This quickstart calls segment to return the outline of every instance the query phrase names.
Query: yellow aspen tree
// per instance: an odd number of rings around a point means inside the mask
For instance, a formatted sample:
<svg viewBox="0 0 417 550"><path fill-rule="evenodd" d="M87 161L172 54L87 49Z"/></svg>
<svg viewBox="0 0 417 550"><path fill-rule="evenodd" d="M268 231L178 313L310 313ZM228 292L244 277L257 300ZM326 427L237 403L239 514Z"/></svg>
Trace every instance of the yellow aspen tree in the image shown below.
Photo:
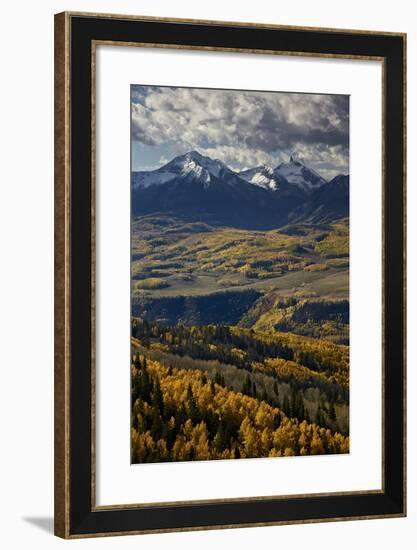
<svg viewBox="0 0 417 550"><path fill-rule="evenodd" d="M281 457L282 455L282 454L281 450L277 450L277 449L273 447L270 451L268 456L271 457Z"/></svg>
<svg viewBox="0 0 417 550"><path fill-rule="evenodd" d="M161 461L166 460L168 456L168 451L167 446L165 440L161 439L160 438L157 442L156 446L158 451L159 457Z"/></svg>
<svg viewBox="0 0 417 550"><path fill-rule="evenodd" d="M149 431L146 432L139 435L136 441L136 448L135 446L136 455L140 462L145 462L147 458L152 451L154 447L154 441Z"/></svg>
<svg viewBox="0 0 417 550"><path fill-rule="evenodd" d="M172 450L173 459L177 461L185 460L187 455L187 450L185 445L186 443L185 437L182 435L177 435Z"/></svg>
<svg viewBox="0 0 417 550"><path fill-rule="evenodd" d="M262 456L268 456L270 450L273 444L272 437L272 433L270 429L266 427L265 427L262 432L261 436Z"/></svg>
<svg viewBox="0 0 417 550"><path fill-rule="evenodd" d="M315 432L312 438L310 448L311 446L311 454L315 455L324 454L324 449L322 441L318 433L319 432Z"/></svg>
<svg viewBox="0 0 417 550"><path fill-rule="evenodd" d="M247 418L245 418L242 423L239 430L241 434L244 444L245 452L246 456L251 457L258 457L261 447L260 435L258 431L253 427L251 421Z"/></svg>
<svg viewBox="0 0 417 550"><path fill-rule="evenodd" d="M294 450L291 448L287 447L284 452L283 456L287 457L292 456L296 455L295 454Z"/></svg>

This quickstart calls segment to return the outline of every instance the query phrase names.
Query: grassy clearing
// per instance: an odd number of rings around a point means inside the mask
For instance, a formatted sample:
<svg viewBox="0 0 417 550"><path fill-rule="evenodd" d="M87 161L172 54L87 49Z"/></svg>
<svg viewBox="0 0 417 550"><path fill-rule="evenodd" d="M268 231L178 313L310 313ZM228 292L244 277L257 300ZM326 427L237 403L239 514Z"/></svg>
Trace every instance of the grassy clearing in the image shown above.
<svg viewBox="0 0 417 550"><path fill-rule="evenodd" d="M150 290L155 290L169 287L170 286L168 282L161 278L155 278L150 278L142 280L136 283L136 285L135 285L137 289Z"/></svg>
<svg viewBox="0 0 417 550"><path fill-rule="evenodd" d="M188 294L192 295L216 292L219 288L230 289L239 287L246 288L252 287L268 291L274 288L286 292L300 292L304 286L314 284L308 291L320 294L320 284L316 284L320 278L342 270L348 269L348 224L289 226L280 230L260 231L241 230L232 228L211 228L205 224L197 223L188 224L167 216L149 217L134 221L132 235L132 279L145 282L150 279L164 279L166 284L141 283L135 288L163 295ZM332 292L330 287L326 284L326 292Z"/></svg>

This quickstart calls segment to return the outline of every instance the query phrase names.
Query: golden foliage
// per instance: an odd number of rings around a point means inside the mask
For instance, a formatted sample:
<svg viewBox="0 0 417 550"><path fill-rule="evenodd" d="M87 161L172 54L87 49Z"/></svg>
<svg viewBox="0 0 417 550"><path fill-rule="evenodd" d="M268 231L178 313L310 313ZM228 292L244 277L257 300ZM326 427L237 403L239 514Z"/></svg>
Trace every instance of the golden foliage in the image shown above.
<svg viewBox="0 0 417 550"><path fill-rule="evenodd" d="M132 409L132 453L134 462L201 460L215 459L269 457L320 454L345 453L349 452L349 438L314 424L287 417L281 410L255 398L233 391L207 380L200 371L167 368L156 361L147 360L147 371L151 379L159 384L165 410L177 411L181 409L187 412L188 416L177 429L174 440L169 444L162 436L155 440L147 427L155 412L154 406L139 398L135 400ZM221 420L216 434L211 436L206 420L209 414L215 415ZM193 422L191 418L190 395L200 416L198 421ZM172 415L166 422L166 434L175 429L176 419ZM132 377L138 376L139 369L132 365ZM237 427L231 436L226 434L229 426Z"/></svg>

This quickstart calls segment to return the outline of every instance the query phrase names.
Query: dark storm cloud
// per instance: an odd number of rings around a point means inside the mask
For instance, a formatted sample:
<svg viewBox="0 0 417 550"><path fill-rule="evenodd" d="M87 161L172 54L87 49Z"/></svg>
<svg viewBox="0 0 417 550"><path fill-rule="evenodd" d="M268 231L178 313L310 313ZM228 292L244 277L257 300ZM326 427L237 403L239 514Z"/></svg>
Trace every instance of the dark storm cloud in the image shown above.
<svg viewBox="0 0 417 550"><path fill-rule="evenodd" d="M297 149L309 163L320 163L327 166L326 171L346 171L348 166L349 126L349 100L347 96L308 94L257 92L151 87L137 87L137 93L132 93L132 136L134 140L151 146L162 145L166 142L182 144L185 150L191 148L216 157L236 167L263 163L276 164L292 151Z"/></svg>

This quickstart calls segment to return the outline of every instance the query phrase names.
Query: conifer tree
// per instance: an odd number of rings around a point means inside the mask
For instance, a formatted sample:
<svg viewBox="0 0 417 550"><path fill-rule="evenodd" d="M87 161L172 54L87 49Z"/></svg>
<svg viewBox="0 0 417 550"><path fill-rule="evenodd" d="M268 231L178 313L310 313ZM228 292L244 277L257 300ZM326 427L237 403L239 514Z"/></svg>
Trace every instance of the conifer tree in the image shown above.
<svg viewBox="0 0 417 550"><path fill-rule="evenodd" d="M336 413L335 406L333 401L331 401L329 406L328 413L329 417L332 422L335 422L336 420Z"/></svg>
<svg viewBox="0 0 417 550"><path fill-rule="evenodd" d="M214 380L216 384L221 385L222 385L222 377L220 371L216 371L216 372Z"/></svg>
<svg viewBox="0 0 417 550"><path fill-rule="evenodd" d="M160 414L163 415L164 411L164 406L163 397L159 380L157 377L154 382L153 387L152 406L157 409Z"/></svg>
<svg viewBox="0 0 417 550"><path fill-rule="evenodd" d="M163 425L161 417L158 410L154 409L152 418L151 433L152 437L156 442L162 435L163 429Z"/></svg>
<svg viewBox="0 0 417 550"><path fill-rule="evenodd" d="M322 408L320 403L319 403L316 414L315 421L318 425L323 426L324 424L324 416Z"/></svg>
<svg viewBox="0 0 417 550"><path fill-rule="evenodd" d="M222 452L226 446L227 442L226 440L224 427L222 419L218 426L218 428L215 436L213 442L213 444L215 448L218 452Z"/></svg>
<svg viewBox="0 0 417 550"><path fill-rule="evenodd" d="M246 395L250 395L251 393L251 379L248 373L247 372L245 379L243 383L242 389L242 393Z"/></svg>
<svg viewBox="0 0 417 550"><path fill-rule="evenodd" d="M274 430L276 430L280 427L281 423L281 417L280 413L276 413L274 416L273 426Z"/></svg>
<svg viewBox="0 0 417 550"><path fill-rule="evenodd" d="M189 417L195 426L199 421L200 419L199 411L192 391L192 390L191 386L189 383L187 391L187 395L188 409Z"/></svg>
<svg viewBox="0 0 417 550"><path fill-rule="evenodd" d="M283 402L283 409L286 415L290 417L291 415L290 404L289 399L287 394L285 394Z"/></svg>

